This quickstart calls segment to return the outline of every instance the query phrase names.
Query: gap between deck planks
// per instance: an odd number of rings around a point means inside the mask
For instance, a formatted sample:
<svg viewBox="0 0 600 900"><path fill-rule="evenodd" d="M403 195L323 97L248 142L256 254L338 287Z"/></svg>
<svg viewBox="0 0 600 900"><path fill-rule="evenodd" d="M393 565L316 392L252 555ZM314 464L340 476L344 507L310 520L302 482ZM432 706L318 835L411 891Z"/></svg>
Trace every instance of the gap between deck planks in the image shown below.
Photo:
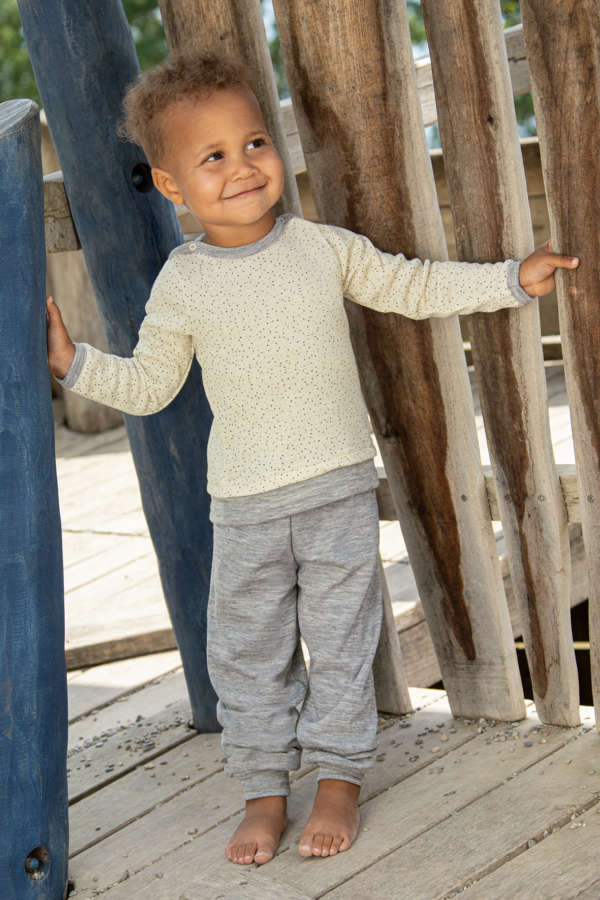
<svg viewBox="0 0 600 900"><path fill-rule="evenodd" d="M552 835L552 828L570 828L572 816L598 806L600 773L592 772L599 749L591 711L583 709L584 727L572 730L540 726L531 708L526 722L510 725L452 719L443 692L412 691L418 711L404 718L383 718L377 762L361 793L362 824L359 838L350 852L329 860L302 860L295 846L311 804L316 774L304 768L296 777L290 804L290 821L277 858L261 869L234 866L223 857L224 847L239 818L242 804L237 784L223 775L218 735L198 735L185 729L188 710L181 671L174 671L77 720L71 728L69 761L73 791L79 798L71 806L72 865L77 897L91 897L103 890L115 900L151 897L155 900L238 898L353 898L368 893L371 897L413 900L449 896L475 879L481 897L518 897L519 893L495 893L497 882L486 883L501 867L508 878L513 863L523 867L529 857L528 841L539 840L532 850L543 851L543 832L549 832L555 845L562 832ZM579 873L577 883L585 890L593 883L593 867L590 876ZM570 869L578 850L570 837ZM549 896L572 897L568 892ZM587 859L592 844L586 840Z"/></svg>

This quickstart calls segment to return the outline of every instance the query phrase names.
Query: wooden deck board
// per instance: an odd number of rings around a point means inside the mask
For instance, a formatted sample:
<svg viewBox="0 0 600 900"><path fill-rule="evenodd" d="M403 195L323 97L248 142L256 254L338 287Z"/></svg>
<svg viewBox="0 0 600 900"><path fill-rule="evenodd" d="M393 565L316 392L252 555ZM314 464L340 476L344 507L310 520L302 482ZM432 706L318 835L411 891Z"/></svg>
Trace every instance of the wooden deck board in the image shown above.
<svg viewBox="0 0 600 900"><path fill-rule="evenodd" d="M487 900L491 897L509 896L512 900L531 900L533 884L536 896L548 900L558 900L563 897L597 900L600 895L600 881L598 870L598 848L600 844L600 808L596 805L549 834L535 845L471 885L466 892L467 900Z"/></svg>
<svg viewBox="0 0 600 900"><path fill-rule="evenodd" d="M73 721L91 713L104 705L128 694L145 683L160 676L181 664L180 656L177 651L169 651L164 653L154 654L137 659L126 659L74 673L68 682L69 721Z"/></svg>
<svg viewBox="0 0 600 900"><path fill-rule="evenodd" d="M295 847L312 802L317 773L305 768L295 777L290 800L290 821L276 859L263 868L234 866L224 858L224 848L242 813L240 787L222 771L219 735L186 735L187 700L180 669L149 681L71 725L70 777L73 795L97 788L71 805L71 876L76 880L76 897L96 897L101 890L113 900L162 900L231 898L311 900L316 897L415 900L449 897L459 890L482 898L531 897L531 884L547 885L552 894L536 889L535 897L568 899L591 889L597 874L592 863L600 817L600 767L596 768L600 744L591 709L582 708L583 726L574 730L541 726L531 705L526 721L506 724L452 718L443 691L411 690L416 712L401 718L382 718L378 759L361 790L361 832L352 851L327 860L303 860ZM96 681L112 677L109 666L97 668Z"/></svg>

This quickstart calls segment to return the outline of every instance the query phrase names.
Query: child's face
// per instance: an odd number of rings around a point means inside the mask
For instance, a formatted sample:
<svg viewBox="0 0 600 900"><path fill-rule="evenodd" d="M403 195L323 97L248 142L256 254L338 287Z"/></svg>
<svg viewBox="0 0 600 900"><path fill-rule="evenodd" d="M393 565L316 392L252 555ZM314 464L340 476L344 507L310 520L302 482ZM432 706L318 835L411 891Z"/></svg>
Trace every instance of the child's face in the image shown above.
<svg viewBox="0 0 600 900"><path fill-rule="evenodd" d="M205 228L205 242L223 246L237 246L258 240L270 231L274 222L273 207L282 193L284 176L282 162L268 132L257 100L247 88L220 89L205 99L179 102L166 112L163 123L166 151L163 168L152 168L154 184L167 198L178 204L185 203Z"/></svg>

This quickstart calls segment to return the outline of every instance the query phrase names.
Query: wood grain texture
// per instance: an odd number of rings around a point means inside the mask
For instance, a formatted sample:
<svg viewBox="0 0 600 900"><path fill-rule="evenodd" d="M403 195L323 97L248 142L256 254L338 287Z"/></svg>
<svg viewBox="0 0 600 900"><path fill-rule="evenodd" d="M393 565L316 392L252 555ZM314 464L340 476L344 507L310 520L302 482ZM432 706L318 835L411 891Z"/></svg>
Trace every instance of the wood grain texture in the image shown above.
<svg viewBox="0 0 600 900"><path fill-rule="evenodd" d="M472 405L457 320L410 321L396 316L384 316L348 303L348 312L362 384L444 677L454 710L517 719L523 712L521 692L489 519L475 436ZM439 259L446 257L443 234L417 97L413 62L405 12L393 3L371 1L359 4L292 1L274 3L290 87L311 183L321 219L365 233L383 250Z"/></svg>
<svg viewBox="0 0 600 900"><path fill-rule="evenodd" d="M554 247L559 252L580 256L582 263L576 271L558 273L557 288L560 328L564 347L566 381L571 410L583 530L589 567L590 599L590 636L593 692L596 709L600 713L600 320L598 313L600 294L597 266L600 250L600 234L596 226L600 212L600 169L595 148L600 137L600 24L596 0L558 0L548 3L538 0L527 0L522 5L524 33L532 80L532 87Z"/></svg>
<svg viewBox="0 0 600 900"><path fill-rule="evenodd" d="M62 897L66 885L68 841L66 765L67 699L64 646L63 579L53 417L48 378L45 313L45 267L41 149L39 109L32 100L14 100L0 104L0 495L0 893L3 899Z"/></svg>
<svg viewBox="0 0 600 900"><path fill-rule="evenodd" d="M495 896L509 897L513 900L531 900L533 884L536 896L548 900L596 900L600 895L600 881L596 864L598 843L600 839L600 818L597 809L591 809L553 831L542 835L543 839L536 843L474 883L468 889L469 900L487 900Z"/></svg>
<svg viewBox="0 0 600 900"><path fill-rule="evenodd" d="M397 715L401 715L413 711L409 694L406 670L403 664L402 653L392 610L390 595L383 566L380 560L379 564L382 593L382 602L383 612L381 634L373 665L377 707L379 711Z"/></svg>
<svg viewBox="0 0 600 900"><path fill-rule="evenodd" d="M578 722L578 684L569 613L569 542L566 511L552 455L538 305L534 302L527 308L470 316L469 327L480 399L495 476L514 592L519 608L536 705L542 721L572 726ZM461 0L449 5L423 0L423 10L431 56L440 130L459 259L476 262L522 259L533 250L533 237L499 6L496 0Z"/></svg>
<svg viewBox="0 0 600 900"><path fill-rule="evenodd" d="M598 805L593 789L598 787L598 779L588 774L597 735L578 731L576 738L572 729L552 729L548 726L541 731L521 734L513 750L510 740L496 743L486 729L477 754L477 741L469 742L466 753L454 754L458 761L454 766L451 753L438 777L422 778L420 791L417 777L412 777L400 800L401 785L389 791L374 808L374 821L369 824L369 834L361 837L363 860L367 861L367 842L375 844L388 834L396 836L396 849L383 858L383 847L379 846L380 862L353 878L354 896L384 896L390 884L404 885L410 872L410 890L401 889L396 895L401 900L427 900L450 897L518 855L527 852L529 840L541 841L545 832L568 824L571 817ZM550 894L538 893L529 882L529 896L570 900L574 893ZM502 887L480 895L489 899L514 896ZM293 881L297 889L306 889L311 872ZM582 869L589 865L589 857L585 850L576 852ZM350 858L337 867L337 877L345 875L351 864ZM423 814L433 823L418 833L420 818ZM329 894L335 900L345 900L343 886ZM435 826L427 809L431 803L440 816ZM444 793L455 790L451 797L443 797ZM535 718L528 723L535 728Z"/></svg>

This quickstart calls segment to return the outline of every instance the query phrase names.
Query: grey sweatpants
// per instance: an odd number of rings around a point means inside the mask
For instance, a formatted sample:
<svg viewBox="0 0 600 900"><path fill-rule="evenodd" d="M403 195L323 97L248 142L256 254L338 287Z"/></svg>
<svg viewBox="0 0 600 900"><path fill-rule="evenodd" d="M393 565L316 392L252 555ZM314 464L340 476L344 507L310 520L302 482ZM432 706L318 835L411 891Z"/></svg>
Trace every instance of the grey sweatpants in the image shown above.
<svg viewBox="0 0 600 900"><path fill-rule="evenodd" d="M299 768L302 749L305 763L320 766L319 778L338 778L360 784L364 771L372 765L375 753L377 719L372 670L381 624L381 607L378 554L379 527L375 491L370 490L313 509L258 524L236 526L215 525L212 575L208 615L208 663L210 676L219 698L217 714L222 725L226 772L243 779L246 798L289 794L289 771ZM308 677L300 646L300 634L306 643L311 660Z"/></svg>

